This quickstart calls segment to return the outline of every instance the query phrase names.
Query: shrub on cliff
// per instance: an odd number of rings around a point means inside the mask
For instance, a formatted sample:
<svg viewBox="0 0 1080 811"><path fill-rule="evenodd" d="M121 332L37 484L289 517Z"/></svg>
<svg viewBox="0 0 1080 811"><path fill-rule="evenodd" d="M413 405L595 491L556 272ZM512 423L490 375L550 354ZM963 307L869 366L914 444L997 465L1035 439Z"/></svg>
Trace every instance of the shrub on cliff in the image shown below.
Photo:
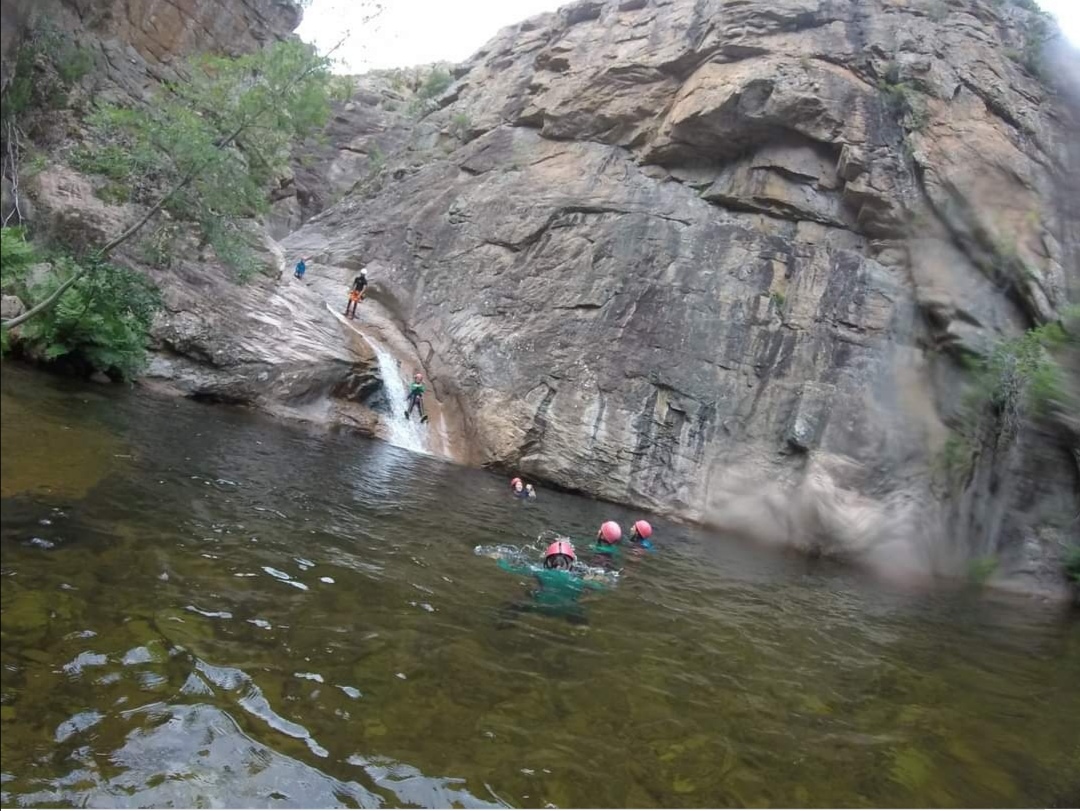
<svg viewBox="0 0 1080 811"><path fill-rule="evenodd" d="M443 93L453 82L453 77L449 72L440 68L434 68L426 77L417 94L420 98L427 99L434 98Z"/></svg>
<svg viewBox="0 0 1080 811"><path fill-rule="evenodd" d="M1015 440L1023 424L1031 420L1040 419L1056 425L1066 434L1080 434L1077 416L1080 412L1080 306L1064 307L1059 320L1031 328L1019 336L999 339L985 356L971 362L971 385L965 400L957 433L946 443L938 460L938 468L951 480L962 478L968 469L973 455L979 447L1007 446Z"/></svg>

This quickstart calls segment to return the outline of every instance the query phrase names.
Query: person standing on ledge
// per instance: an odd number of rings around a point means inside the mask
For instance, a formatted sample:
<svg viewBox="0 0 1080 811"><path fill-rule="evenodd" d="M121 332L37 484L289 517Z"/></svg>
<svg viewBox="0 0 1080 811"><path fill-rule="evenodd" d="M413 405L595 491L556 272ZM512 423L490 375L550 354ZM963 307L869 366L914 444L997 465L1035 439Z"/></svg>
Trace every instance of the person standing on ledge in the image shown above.
<svg viewBox="0 0 1080 811"><path fill-rule="evenodd" d="M295 267L294 273L294 277L300 280L302 280L307 269L306 264L306 259L302 257Z"/></svg>
<svg viewBox="0 0 1080 811"><path fill-rule="evenodd" d="M346 307L345 314L348 318L354 319L356 315L356 310L359 302L364 299L366 286L367 286L366 269L361 269L354 281L349 293L348 302Z"/></svg>

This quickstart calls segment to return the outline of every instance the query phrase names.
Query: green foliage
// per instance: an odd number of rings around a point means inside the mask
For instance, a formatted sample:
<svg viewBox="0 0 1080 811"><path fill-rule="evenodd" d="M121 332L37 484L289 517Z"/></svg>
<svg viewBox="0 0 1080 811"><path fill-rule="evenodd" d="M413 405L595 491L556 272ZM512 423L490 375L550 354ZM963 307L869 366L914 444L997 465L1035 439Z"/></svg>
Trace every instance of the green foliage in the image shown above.
<svg viewBox="0 0 1080 811"><path fill-rule="evenodd" d="M1055 36L1053 17L1040 6L1036 0L993 0L998 7L1009 5L1029 12L1022 34L1022 48L1007 48L1005 52L1006 56L1019 64L1035 77L1045 82L1050 78L1045 62L1044 55L1045 44Z"/></svg>
<svg viewBox="0 0 1080 811"><path fill-rule="evenodd" d="M4 96L3 117L5 121L36 110L58 109L66 104L68 91L92 69L94 63L91 51L76 44L70 37L48 23L40 23L27 32L16 54L12 78Z"/></svg>
<svg viewBox="0 0 1080 811"><path fill-rule="evenodd" d="M378 173L385 165L386 160L385 155L377 143L373 143L368 151L368 158L369 164L373 173Z"/></svg>
<svg viewBox="0 0 1080 811"><path fill-rule="evenodd" d="M890 81L890 76L898 77L898 70L894 63L890 63L891 68L887 68L885 78L878 85L878 89L882 93L886 107L904 128L911 131L922 131L929 121L929 113L925 99L908 81Z"/></svg>
<svg viewBox="0 0 1080 811"><path fill-rule="evenodd" d="M1044 414L1049 404L1061 398L1063 391L1063 371L1048 350L1065 343L1068 336L1060 324L1052 323L1030 329L1020 337L1000 340L983 363L979 373L979 389L1001 420L1002 426L1010 436L1014 434L1022 418Z"/></svg>
<svg viewBox="0 0 1080 811"><path fill-rule="evenodd" d="M1080 584L1080 544L1073 543L1066 551L1064 561L1064 567L1067 577L1074 582Z"/></svg>
<svg viewBox="0 0 1080 811"><path fill-rule="evenodd" d="M416 95L409 103L407 109L408 114L415 117L421 116L435 108L436 104L433 100L447 89L454 82L451 74L442 68L435 68L427 74L416 91Z"/></svg>
<svg viewBox="0 0 1080 811"><path fill-rule="evenodd" d="M254 267L254 258L246 240L239 237L239 220L265 212L268 205L265 190L287 163L291 145L324 124L330 112L331 79L329 61L302 43L289 41L237 58L205 56L192 63L187 80L165 85L149 105L135 110L104 104L89 119L102 145L91 153L73 155L75 164L120 182L139 182L136 191L142 202L170 187L174 189L164 208L176 219L196 224L222 260L242 276Z"/></svg>
<svg viewBox="0 0 1080 811"><path fill-rule="evenodd" d="M166 222L159 225L150 236L140 242L139 247L140 258L149 265L165 270L171 266L174 256L174 248L177 235L176 225Z"/></svg>
<svg viewBox="0 0 1080 811"><path fill-rule="evenodd" d="M21 282L27 268L32 264L38 261L34 248L26 239L24 229L17 227L3 227L0 231L0 284L5 290L12 289Z"/></svg>
<svg viewBox="0 0 1080 811"><path fill-rule="evenodd" d="M107 203L118 205L128 202L130 199L130 189L125 185L114 182L108 182L95 191L96 195L102 200Z"/></svg>
<svg viewBox="0 0 1080 811"><path fill-rule="evenodd" d="M94 65L93 53L88 49L69 42L63 42L59 51L56 55L54 63L62 82L69 88L79 81L91 71Z"/></svg>
<svg viewBox="0 0 1080 811"><path fill-rule="evenodd" d="M453 76L448 72L440 68L435 68L425 78L417 92L418 96L423 99L432 99L443 93L453 82Z"/></svg>
<svg viewBox="0 0 1080 811"><path fill-rule="evenodd" d="M108 143L97 147L81 146L72 151L68 156L68 162L76 169L87 174L100 175L115 181L128 181L141 167L149 169L146 159L140 160L128 150L115 143Z"/></svg>
<svg viewBox="0 0 1080 811"><path fill-rule="evenodd" d="M147 337L154 314L160 307L160 297L155 287L142 274L101 262L64 292L55 307L21 326L18 337L20 344L49 361L67 358L88 364L92 368L122 378L131 378L145 366ZM32 288L28 287L26 269L43 259L20 228L3 228L0 234L0 273L4 290L17 293L25 300L42 299L83 268L76 261L66 256L52 257L53 272ZM5 345L9 339L6 329L3 334Z"/></svg>
<svg viewBox="0 0 1080 811"><path fill-rule="evenodd" d="M23 158L21 169L21 176L25 179L35 176L45 169L47 165L47 159L44 154L37 152L31 152L28 157Z"/></svg>
<svg viewBox="0 0 1080 811"><path fill-rule="evenodd" d="M470 118L466 112L459 112L452 117L450 125L450 132L459 139L464 141L468 136L470 132L472 123Z"/></svg>
<svg viewBox="0 0 1080 811"><path fill-rule="evenodd" d="M999 562L996 557L990 555L972 559L968 566L968 576L971 581L980 585L984 584L991 578L998 568Z"/></svg>
<svg viewBox="0 0 1080 811"><path fill-rule="evenodd" d="M335 101L342 103L350 101L353 97L356 91L356 85L354 77L350 76L338 76L331 77L329 84L329 90L331 98Z"/></svg>
<svg viewBox="0 0 1080 811"><path fill-rule="evenodd" d="M770 300L775 306L778 311L783 309L786 303L786 297L784 293L780 291L772 291L770 294Z"/></svg>
<svg viewBox="0 0 1080 811"><path fill-rule="evenodd" d="M95 267L64 292L56 306L22 326L19 338L51 362L63 358L84 362L93 368L122 379L131 379L145 367L147 338L154 315L161 305L159 293L146 277L134 271L103 263ZM40 298L54 291L63 281L79 271L80 267L71 258L61 258L53 262L55 271L33 294Z"/></svg>
<svg viewBox="0 0 1080 811"><path fill-rule="evenodd" d="M1054 37L1054 30L1051 21L1040 13L1030 17L1025 27L1023 35L1023 47L1020 62L1032 75L1045 82L1049 79L1044 53L1046 43Z"/></svg>
<svg viewBox="0 0 1080 811"><path fill-rule="evenodd" d="M1065 366L1059 360L1062 350L1080 351L1080 333L1075 322L1080 321L1080 308L1073 306L1062 310L1062 320L1030 329L1022 335L998 340L985 356L963 358L964 365L971 376L971 383L956 431L943 448L934 464L935 470L952 489L969 474L979 449L1008 446L1016 437L1023 422L1035 418L1057 418L1061 415L1080 413L1080 402L1072 401L1075 385L1070 387Z"/></svg>
<svg viewBox="0 0 1080 811"><path fill-rule="evenodd" d="M953 484L959 480L966 477L971 471L974 459L974 449L969 438L961 433L953 432L943 446L936 459L934 465L936 472L943 476L946 482Z"/></svg>

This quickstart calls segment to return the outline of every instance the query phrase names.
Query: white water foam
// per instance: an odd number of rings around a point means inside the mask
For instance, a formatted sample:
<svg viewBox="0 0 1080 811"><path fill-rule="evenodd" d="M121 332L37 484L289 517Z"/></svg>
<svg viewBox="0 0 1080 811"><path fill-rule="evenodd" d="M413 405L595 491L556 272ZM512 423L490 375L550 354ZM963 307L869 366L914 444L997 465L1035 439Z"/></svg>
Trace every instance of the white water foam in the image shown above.
<svg viewBox="0 0 1080 811"><path fill-rule="evenodd" d="M391 413L385 421L387 429L387 439L391 444L419 453L428 453L426 431L419 420L419 415L415 413L411 419L406 419L405 414L408 399L406 386L396 361L392 355L377 343L369 340L377 358L381 376L391 407Z"/></svg>

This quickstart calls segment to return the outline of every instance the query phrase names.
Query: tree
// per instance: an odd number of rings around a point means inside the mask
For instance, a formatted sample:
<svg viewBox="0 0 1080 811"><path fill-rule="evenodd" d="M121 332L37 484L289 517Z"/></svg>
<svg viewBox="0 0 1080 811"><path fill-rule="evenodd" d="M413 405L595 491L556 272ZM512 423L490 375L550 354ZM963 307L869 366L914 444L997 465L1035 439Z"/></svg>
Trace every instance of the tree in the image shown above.
<svg viewBox="0 0 1080 811"><path fill-rule="evenodd" d="M289 40L237 58L205 56L189 63L184 80L163 85L150 103L140 109L101 105L89 119L97 141L95 153L110 156L107 166L97 166L98 172L134 187L134 201L145 203L145 210L132 224L93 251L80 268L42 300L21 315L3 322L5 329L18 326L51 307L86 274L99 271L111 253L134 237L162 211L194 225L223 261L242 274L251 266L251 253L244 240L244 220L265 211L268 183L287 161L289 144L322 126L329 115L331 86L330 60L303 43Z"/></svg>

